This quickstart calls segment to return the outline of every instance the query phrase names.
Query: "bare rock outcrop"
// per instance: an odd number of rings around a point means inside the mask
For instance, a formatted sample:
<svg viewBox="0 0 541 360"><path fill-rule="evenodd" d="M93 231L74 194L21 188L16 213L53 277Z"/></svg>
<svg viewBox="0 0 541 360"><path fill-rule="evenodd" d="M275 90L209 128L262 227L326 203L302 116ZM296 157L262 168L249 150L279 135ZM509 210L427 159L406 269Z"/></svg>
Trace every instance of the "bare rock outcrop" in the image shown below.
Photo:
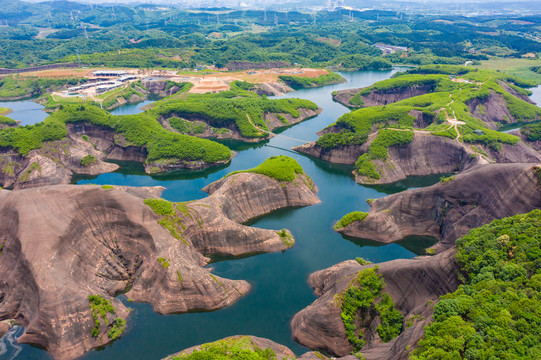
<svg viewBox="0 0 541 360"><path fill-rule="evenodd" d="M522 142L513 145L503 144L497 151L488 146L477 144L473 147L469 144L445 137L432 135L428 132L416 130L412 141L408 144L388 147L388 158L384 160L371 160L380 175L380 179L375 179L354 173L357 182L361 184L384 184L393 183L414 175L430 175L464 171L478 164L499 163L534 163L541 162L541 154ZM376 137L378 133L374 133L369 138L367 142L362 145L344 146L326 150L314 143L310 143L295 147L293 149L333 163L354 164L362 154L368 152L370 144Z"/></svg>
<svg viewBox="0 0 541 360"><path fill-rule="evenodd" d="M118 165L104 162L105 154L97 149L90 143L79 138L68 138L63 140L44 143L41 149L31 150L25 158L12 150L0 151L0 185L9 188L19 189L58 184L66 184L70 182L73 174L82 174L95 175L118 170ZM89 162L83 165L85 157L92 157Z"/></svg>
<svg viewBox="0 0 541 360"><path fill-rule="evenodd" d="M431 319L433 303L442 295L455 290L458 286L457 272L458 268L455 259L455 250L451 249L436 256L424 256L409 260L401 259L377 264L379 268L378 272L383 278L386 284L383 290L391 296L397 309L404 315L404 331L390 342L384 344L375 331L377 320L363 327L367 343L361 351L367 360L375 359L407 359L408 355L406 345L414 346L424 333L424 327ZM313 349L321 350L336 356L344 356L351 353L354 348L348 342L341 316L341 309L334 296L344 291L349 285L352 277L362 270L375 265L361 265L356 261L352 260L337 264L330 268L311 274L308 281L319 298L306 308L296 314L291 323L294 339L303 345ZM405 325L408 320L413 324L410 328Z"/></svg>
<svg viewBox="0 0 541 360"><path fill-rule="evenodd" d="M214 310L231 304L251 288L246 281L234 281L217 277L204 268L209 261L191 246L176 239L158 223L158 217L144 204L142 199L121 188L108 189L97 186L60 185L13 191L0 190L0 240L3 246L0 258L0 320L14 319L25 327L25 333L19 338L19 342L37 344L47 349L55 359L72 359L91 349L111 341L108 334L115 318L127 319L130 311L114 296L125 291L127 297L137 301L150 303L158 313L183 312L193 310ZM89 295L98 295L112 302L116 314L107 314L107 323L102 320L95 337L91 333L95 324L89 304ZM138 189L140 197L156 196L157 191Z"/></svg>
<svg viewBox="0 0 541 360"><path fill-rule="evenodd" d="M175 227L181 237L205 255L230 255L234 256L249 253L282 251L293 245L293 237L287 232L280 235L277 231L250 227L241 224L281 208L308 206L321 202L317 196L317 187L307 175L299 174L295 180L290 182L281 182L267 176L251 173L240 173L226 177L207 186L203 190L209 193L209 197L182 205L183 210L177 215L183 225Z"/></svg>
<svg viewBox="0 0 541 360"><path fill-rule="evenodd" d="M484 225L493 220L528 212L541 206L541 190L538 172L539 164L493 164L476 166L465 172L458 174L445 183L441 182L426 188L410 190L372 201L370 213L364 221L356 221L338 231L343 234L354 237L371 239L386 243L397 241L409 235L431 235L441 240L434 248L441 251L453 246L455 239L465 234L471 229Z"/></svg>
<svg viewBox="0 0 541 360"><path fill-rule="evenodd" d="M230 305L250 289L248 282L224 279L213 275L204 267L210 260L203 255L236 255L283 250L293 245L294 239L287 230L277 231L248 227L241 224L251 219L284 207L318 204L317 188L306 174L297 174L293 181L281 182L263 175L251 173L237 173L211 184L204 189L211 195L203 200L175 204L176 215L167 219L154 213L142 200L159 197L163 188L135 188L119 186L84 186L62 185L10 191L0 189L0 271L3 275L0 281L0 320L14 319L26 328L19 342L43 345L56 359L72 359L91 349L111 341L110 331L116 322L128 317L129 309L114 296L123 293L133 301L150 303L157 312L165 314L198 310L209 311ZM108 313L95 330L89 295L99 296L111 302L115 309L114 314Z"/></svg>
<svg viewBox="0 0 541 360"><path fill-rule="evenodd" d="M382 90L373 90L369 93L360 97L363 103L361 104L353 104L350 102L351 98L363 90L365 88L360 88L341 90L333 93L333 100L340 103L345 106L351 108L356 108L376 106L386 105L413 97L423 95L432 92L436 85L412 85L412 86Z"/></svg>
<svg viewBox="0 0 541 360"><path fill-rule="evenodd" d="M281 82L274 82L270 83L266 83L256 84L256 90L255 92L259 95L276 96L280 96L290 92L294 92L294 89Z"/></svg>
<svg viewBox="0 0 541 360"><path fill-rule="evenodd" d="M517 123L517 119L512 115L507 106L507 102L502 95L493 91L490 91L489 95L484 99L475 98L467 102L466 104L469 108L473 116L481 120L490 128L496 130L501 126L510 124ZM506 85L505 87L507 91L511 92L516 96L531 103L531 100L527 97L521 96L514 91L513 89ZM531 121L540 120L538 119L531 119ZM501 84L505 84L502 81Z"/></svg>

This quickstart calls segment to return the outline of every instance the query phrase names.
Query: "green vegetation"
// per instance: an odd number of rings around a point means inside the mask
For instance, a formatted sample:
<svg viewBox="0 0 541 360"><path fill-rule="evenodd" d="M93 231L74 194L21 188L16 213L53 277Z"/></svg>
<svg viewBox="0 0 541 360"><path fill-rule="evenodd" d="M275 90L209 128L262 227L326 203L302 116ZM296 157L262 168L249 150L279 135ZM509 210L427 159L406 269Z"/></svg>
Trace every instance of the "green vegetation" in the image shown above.
<svg viewBox="0 0 541 360"><path fill-rule="evenodd" d="M100 317L105 321L106 325L109 325L108 321L106 317L108 313L115 314L115 309L111 302L100 295L90 295L88 299L92 317L95 322L95 327L92 329L91 334L92 336L97 337L100 333L100 325L101 325L99 317Z"/></svg>
<svg viewBox="0 0 541 360"><path fill-rule="evenodd" d="M328 74L321 75L316 78L306 77L302 77L286 75L280 75L279 78L283 82L294 89L310 88L345 82L345 79L335 73L331 72Z"/></svg>
<svg viewBox="0 0 541 360"><path fill-rule="evenodd" d="M112 324L112 326L108 333L108 337L113 340L121 336L125 328L126 322L124 319L120 318L115 318Z"/></svg>
<svg viewBox="0 0 541 360"><path fill-rule="evenodd" d="M388 157L388 153L387 149L392 146L404 145L410 143L413 139L413 131L405 130L405 131L386 129L381 129L375 140L371 143L368 153L361 156L355 164L355 169L359 175L374 179L380 179L381 175L376 169L371 160L386 160Z"/></svg>
<svg viewBox="0 0 541 360"><path fill-rule="evenodd" d="M0 116L8 114L12 111L11 109L3 107L0 107Z"/></svg>
<svg viewBox="0 0 541 360"><path fill-rule="evenodd" d="M234 82L231 90L215 94L189 94L185 101L165 100L156 103L152 110L159 116L168 117L173 117L170 122L172 127L182 133L201 133L205 130L199 125L189 125L176 117L203 119L210 125L217 128L227 128L236 127L244 138L264 138L269 136L258 129L269 130L263 116L267 113L280 114L288 114L295 118L300 116L299 109L306 109L317 110L317 105L310 101L301 99L280 99L272 100L257 95L253 92L244 89L235 84L241 82Z"/></svg>
<svg viewBox="0 0 541 360"><path fill-rule="evenodd" d="M458 250L456 257L459 265L462 284L455 292L442 296L434 308L434 322L427 327L425 334L411 358L415 360L440 358L438 359L537 359L541 357L541 315L539 311L541 307L541 210L535 210L530 213L494 221L489 224L473 230L456 242Z"/></svg>
<svg viewBox="0 0 541 360"><path fill-rule="evenodd" d="M451 176L447 177L441 177L440 180L441 183L447 183L453 181L455 178L455 176Z"/></svg>
<svg viewBox="0 0 541 360"><path fill-rule="evenodd" d="M364 259L365 258L357 257L355 259L359 264L363 266L366 265L372 264L372 262Z"/></svg>
<svg viewBox="0 0 541 360"><path fill-rule="evenodd" d="M90 154L83 157L80 162L81 166L88 167L96 163L97 163L97 159L92 155L91 156Z"/></svg>
<svg viewBox="0 0 541 360"><path fill-rule="evenodd" d="M44 94L47 91L56 90L61 87L66 86L72 86L84 83L89 79L81 78L63 78L58 79L40 78L33 76L10 75L0 79L0 98L25 98L37 96Z"/></svg>
<svg viewBox="0 0 541 360"><path fill-rule="evenodd" d="M334 225L334 230L338 230L347 226L356 221L364 221L368 215L368 213L364 212L356 211L347 214Z"/></svg>
<svg viewBox="0 0 541 360"><path fill-rule="evenodd" d="M24 183L24 182L28 181L29 176L31 175L34 170L38 170L41 176L41 167L38 162L33 162L25 172L19 177L19 181Z"/></svg>
<svg viewBox="0 0 541 360"><path fill-rule="evenodd" d="M413 129L418 129L437 136L442 136L472 144L484 144L499 152L503 144L513 145L521 141L517 136L492 130L483 120L474 116L470 108L486 109L484 102L497 98L492 95L500 95L514 119L519 122L533 122L541 119L541 109L509 93L508 90L524 95L528 92L522 88L532 86L531 82L503 73L449 65L430 65L416 68L395 75L390 79L379 82L355 94L355 104L362 104L362 97L374 91L394 91L410 87L425 86L427 94L416 96L382 106L363 108L345 114L327 128L328 131L317 140L316 144L326 150L353 145L357 146L365 143L373 132L379 132L376 138L371 144L367 153L361 155L354 166L357 174L376 181L382 177L379 168L381 161L387 160L389 147L407 144L413 140ZM537 137L535 125L529 125L522 131L533 139ZM448 123L447 119L455 119L465 123L458 126L459 134L453 125ZM415 118L421 116L425 127L420 128ZM456 82L450 78L459 78Z"/></svg>
<svg viewBox="0 0 541 360"><path fill-rule="evenodd" d="M265 349L262 349L253 344L252 340L247 336L241 336L217 341L212 343L203 344L200 349L194 351L190 354L182 354L173 357L169 360L227 360L276 360L276 353L269 348Z"/></svg>
<svg viewBox="0 0 541 360"><path fill-rule="evenodd" d="M385 283L381 275L378 274L378 266L359 271L344 291L345 292L336 295L336 299L341 307L341 319L344 324L348 340L354 348L354 352L357 352L363 348L366 342L363 338L363 331L357 328L358 318L362 322L363 318L376 314L380 317L380 325L375 329L383 342L389 342L401 333L403 325L403 315L395 309L393 301L387 293L382 292Z"/></svg>
<svg viewBox="0 0 541 360"><path fill-rule="evenodd" d="M520 131L526 137L528 141L537 141L541 140L541 123L535 123L533 124L528 124L522 127Z"/></svg>
<svg viewBox="0 0 541 360"><path fill-rule="evenodd" d="M15 126L19 125L18 124L17 121L14 120L8 117L0 115L0 125Z"/></svg>
<svg viewBox="0 0 541 360"><path fill-rule="evenodd" d="M169 119L169 122L172 127L181 133L186 134L195 135L204 133L206 129L206 124L199 122L194 122L182 119L175 117Z"/></svg>
<svg viewBox="0 0 541 360"><path fill-rule="evenodd" d="M289 182L295 180L298 174L304 174L302 167L292 158L282 155L277 156L273 156L267 159L261 164L254 168L246 170L235 171L228 174L227 176L242 173L254 173L264 175L275 179L279 181L287 181Z"/></svg>
<svg viewBox="0 0 541 360"><path fill-rule="evenodd" d="M16 149L22 156L27 156L31 150L40 148L44 142L63 139L67 134L65 123L73 123L84 122L111 129L117 134L122 136L125 140L124 145L145 146L148 152L147 161L163 161L169 159L177 159L187 161L202 160L209 163L227 161L231 156L231 152L227 147L212 141L175 133L165 130L157 120L157 115L150 111L135 115L113 116L105 111L91 105L73 105L63 107L49 116L44 122L34 125L0 130L0 147Z"/></svg>
<svg viewBox="0 0 541 360"><path fill-rule="evenodd" d="M281 231L277 231L277 233L288 249L294 245L295 241L293 237L286 229L282 229Z"/></svg>
<svg viewBox="0 0 541 360"><path fill-rule="evenodd" d="M158 258L158 262L163 268L167 268L166 269L170 267L170 263L168 262L171 260L161 257Z"/></svg>
<svg viewBox="0 0 541 360"><path fill-rule="evenodd" d="M160 215L173 215L175 212L173 208L173 204L172 203L168 201L163 199L158 199L150 198L144 200L144 203L152 209L155 214Z"/></svg>
<svg viewBox="0 0 541 360"><path fill-rule="evenodd" d="M182 282L182 277L180 273L181 272L177 270L176 272L177 274L177 279L179 284L183 283Z"/></svg>
<svg viewBox="0 0 541 360"><path fill-rule="evenodd" d="M107 190L114 189L114 186L112 185L102 185L102 189Z"/></svg>
<svg viewBox="0 0 541 360"><path fill-rule="evenodd" d="M195 221L201 229L203 225L203 221L197 210L187 205L188 203L177 202L179 203L173 203L163 199L155 199L151 198L144 200L145 204L149 206L158 215L162 216L158 223L167 229L171 234L175 238L183 241L186 245L190 245L182 235L186 228L185 221Z"/></svg>

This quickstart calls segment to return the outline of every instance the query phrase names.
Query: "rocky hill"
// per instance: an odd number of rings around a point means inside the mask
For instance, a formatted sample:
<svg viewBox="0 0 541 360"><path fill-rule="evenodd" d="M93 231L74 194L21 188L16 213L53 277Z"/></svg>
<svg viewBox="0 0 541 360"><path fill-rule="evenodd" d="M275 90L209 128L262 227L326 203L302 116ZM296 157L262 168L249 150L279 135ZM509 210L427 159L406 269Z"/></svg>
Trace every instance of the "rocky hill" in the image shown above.
<svg viewBox="0 0 541 360"><path fill-rule="evenodd" d="M541 118L541 110L528 99L529 92L520 86L529 86L525 82L511 76L490 71L479 71L468 68L443 66L443 68L423 67L394 75L391 79L378 82L367 88L349 90L334 94L335 99L358 109L343 115L334 123L319 132L320 138L315 142L296 147L296 150L327 161L354 165L355 180L362 184L380 184L396 182L412 175L423 175L462 171L476 164L489 163L537 162L541 160L540 154L528 146L517 136L495 130L510 124L535 122Z"/></svg>
<svg viewBox="0 0 541 360"><path fill-rule="evenodd" d="M441 242L435 248L440 251L448 248L454 245L454 240L472 229L488 223L492 220L527 212L541 207L541 191L538 164L494 164L492 165L478 165L464 172L442 180L442 182L426 188L409 190L374 200L370 205L371 209L364 219L353 221L338 229L340 233L354 237L371 239L386 243L397 241L409 235L429 235L438 238Z"/></svg>
<svg viewBox="0 0 541 360"><path fill-rule="evenodd" d="M207 190L211 195L206 199L185 203L172 203L158 198L162 188L132 188L128 187L59 185L12 191L0 190L0 271L3 275L0 285L0 320L14 319L25 327L25 332L17 341L41 345L57 359L72 359L91 349L112 341L122 333L130 311L116 296L122 293L133 301L150 303L157 312L165 314L201 310L214 310L231 304L249 291L250 285L244 281L223 279L212 274L205 267L210 260L203 255L236 255L283 250L293 245L294 240L289 231L260 229L240 225L248 220L282 207L311 205L318 202L317 189L305 174L298 173L290 182L277 180L262 174L246 172L233 175L209 186Z"/></svg>

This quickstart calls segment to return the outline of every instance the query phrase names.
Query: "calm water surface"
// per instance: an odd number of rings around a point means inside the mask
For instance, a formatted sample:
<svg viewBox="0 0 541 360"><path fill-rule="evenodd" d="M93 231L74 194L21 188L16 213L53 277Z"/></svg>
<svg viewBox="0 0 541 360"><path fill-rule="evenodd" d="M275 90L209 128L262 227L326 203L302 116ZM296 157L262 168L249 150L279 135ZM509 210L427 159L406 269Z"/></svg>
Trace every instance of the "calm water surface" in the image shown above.
<svg viewBox="0 0 541 360"><path fill-rule="evenodd" d="M44 111L44 106L37 103L31 100L25 100L21 101L0 102L0 107L10 108L12 112L6 115L6 116L18 121L20 121L20 125L32 125L43 121L49 114Z"/></svg>
<svg viewBox="0 0 541 360"><path fill-rule="evenodd" d="M269 338L289 347L299 355L308 350L291 339L290 321L295 314L315 300L315 295L307 283L307 277L312 272L358 256L376 262L402 258L412 258L421 248L432 245L430 239L408 239L400 244L380 245L371 241L348 240L332 230L333 224L345 214L355 210L369 210L366 199L376 198L408 188L431 185L439 180L439 176L414 178L392 186L366 188L356 184L351 173L352 167L326 163L291 151L290 147L301 144L291 140L276 137L263 144L256 145L228 144L239 152L228 167L200 172L186 172L154 178L144 174L141 164L125 163L119 172L101 175L90 179L79 178L74 180L77 184L89 183L140 186L165 186L163 197L174 202L203 198L207 195L199 189L232 171L256 166L270 156L284 154L296 159L317 184L322 203L311 207L281 210L256 220L249 225L272 229L289 228L297 240L295 246L286 252L259 255L246 258L216 262L210 265L215 274L232 279L245 279L251 283L252 290L232 306L213 312L162 316L156 314L148 304L126 303L134 310L128 320L126 331L120 339L100 350L88 352L82 359L104 359L119 360L160 359L169 354L194 345L237 334L247 334ZM349 88L367 86L391 76L394 71L384 72L359 72L342 74L349 83L299 91L283 96L305 98L313 101L325 110L318 117L301 123L282 132L286 136L307 141L317 140L316 132L333 122L348 110L331 99L332 91ZM22 334L23 328L14 328L0 343L0 359L52 359L46 352L27 345L17 345L15 339Z"/></svg>

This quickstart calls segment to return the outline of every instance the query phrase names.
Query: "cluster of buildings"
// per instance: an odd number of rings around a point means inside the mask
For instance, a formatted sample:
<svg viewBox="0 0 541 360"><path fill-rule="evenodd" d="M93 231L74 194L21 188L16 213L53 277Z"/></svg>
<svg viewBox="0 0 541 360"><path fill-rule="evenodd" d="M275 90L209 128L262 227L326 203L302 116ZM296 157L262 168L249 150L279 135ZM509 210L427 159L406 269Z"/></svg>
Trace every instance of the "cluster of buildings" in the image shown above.
<svg viewBox="0 0 541 360"><path fill-rule="evenodd" d="M407 52L408 48L406 47L390 45L385 44L381 43L376 43L371 46L373 46L379 49L383 52L384 56L386 54L391 54L397 52Z"/></svg>
<svg viewBox="0 0 541 360"><path fill-rule="evenodd" d="M99 81L89 82L81 85L68 88L65 93L70 96L80 95L81 91L93 89L96 94L103 93L120 87L129 81L138 79L138 76L129 73L125 71L111 70L99 70L93 72L93 77Z"/></svg>

